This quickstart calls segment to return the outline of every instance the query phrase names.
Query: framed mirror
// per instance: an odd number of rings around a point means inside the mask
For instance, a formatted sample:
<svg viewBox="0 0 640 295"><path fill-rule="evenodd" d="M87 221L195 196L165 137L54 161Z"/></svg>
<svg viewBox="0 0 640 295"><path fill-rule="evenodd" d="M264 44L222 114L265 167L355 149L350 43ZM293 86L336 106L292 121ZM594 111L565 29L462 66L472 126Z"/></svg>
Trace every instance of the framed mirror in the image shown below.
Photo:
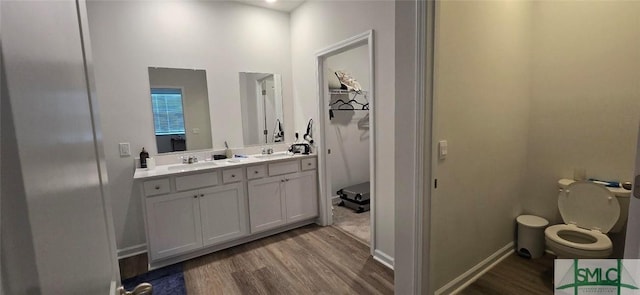
<svg viewBox="0 0 640 295"><path fill-rule="evenodd" d="M154 125L154 133L156 140L158 153L178 152L207 149L212 148L211 126L207 83L205 70L148 67L149 79Z"/></svg>
<svg viewBox="0 0 640 295"><path fill-rule="evenodd" d="M284 142L284 130L282 86L281 75L273 73L261 73L239 72L239 85L241 104L243 140L245 146L277 143Z"/></svg>

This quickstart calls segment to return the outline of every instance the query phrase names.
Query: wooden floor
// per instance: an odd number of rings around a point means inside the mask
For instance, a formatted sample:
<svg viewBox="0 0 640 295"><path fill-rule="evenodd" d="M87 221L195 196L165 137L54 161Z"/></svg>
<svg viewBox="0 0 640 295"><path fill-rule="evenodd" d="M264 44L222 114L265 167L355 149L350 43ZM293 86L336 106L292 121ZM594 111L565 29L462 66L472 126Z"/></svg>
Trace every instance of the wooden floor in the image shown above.
<svg viewBox="0 0 640 295"><path fill-rule="evenodd" d="M497 295L506 295L517 294L521 295L530 294L553 294L553 267L555 256L547 254L541 258L537 259L527 259L513 254L497 265L460 293L462 295L482 295L486 294Z"/></svg>
<svg viewBox="0 0 640 295"><path fill-rule="evenodd" d="M184 275L188 295L209 294L393 294L393 271L380 264L371 257L367 246L335 228L311 225L217 252L184 262ZM124 278L139 274L141 262L136 259L147 259L143 256L135 259L131 258L121 262L121 272Z"/></svg>

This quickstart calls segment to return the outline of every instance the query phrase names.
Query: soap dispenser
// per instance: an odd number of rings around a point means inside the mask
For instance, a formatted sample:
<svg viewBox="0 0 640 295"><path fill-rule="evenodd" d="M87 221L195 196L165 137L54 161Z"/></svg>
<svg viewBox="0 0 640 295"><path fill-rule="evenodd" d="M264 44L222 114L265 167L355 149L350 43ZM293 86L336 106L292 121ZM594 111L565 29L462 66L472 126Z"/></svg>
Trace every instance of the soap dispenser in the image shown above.
<svg viewBox="0 0 640 295"><path fill-rule="evenodd" d="M230 149L228 144L226 140L224 143L225 145L225 154L228 159L232 158L233 156L231 149Z"/></svg>
<svg viewBox="0 0 640 295"><path fill-rule="evenodd" d="M140 167L143 168L147 168L147 160L149 157L149 156L148 152L146 152L144 147L143 147L141 152L140 153Z"/></svg>

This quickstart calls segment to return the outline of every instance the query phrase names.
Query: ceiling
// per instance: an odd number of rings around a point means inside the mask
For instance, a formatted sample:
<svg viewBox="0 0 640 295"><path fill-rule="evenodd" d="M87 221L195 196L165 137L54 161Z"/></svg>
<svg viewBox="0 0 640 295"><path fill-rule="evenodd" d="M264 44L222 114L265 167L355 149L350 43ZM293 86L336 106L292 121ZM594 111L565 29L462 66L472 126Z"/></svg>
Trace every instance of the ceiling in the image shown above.
<svg viewBox="0 0 640 295"><path fill-rule="evenodd" d="M290 12L302 4L306 0L278 0L273 3L268 3L264 0L233 0L235 1L247 4L266 8L286 12Z"/></svg>

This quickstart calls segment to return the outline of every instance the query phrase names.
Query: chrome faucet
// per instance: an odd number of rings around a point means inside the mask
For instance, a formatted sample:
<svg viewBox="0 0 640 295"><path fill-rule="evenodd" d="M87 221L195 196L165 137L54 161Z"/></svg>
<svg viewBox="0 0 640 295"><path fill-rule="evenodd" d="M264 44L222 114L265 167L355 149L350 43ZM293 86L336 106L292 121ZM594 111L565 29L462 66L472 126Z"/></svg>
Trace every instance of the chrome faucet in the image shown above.
<svg viewBox="0 0 640 295"><path fill-rule="evenodd" d="M193 155L188 155L190 156L181 156L182 164L191 164L199 162L197 156Z"/></svg>
<svg viewBox="0 0 640 295"><path fill-rule="evenodd" d="M262 153L263 155L268 154L273 154L273 152L274 152L272 147L266 147L268 148L263 147L262 149Z"/></svg>

